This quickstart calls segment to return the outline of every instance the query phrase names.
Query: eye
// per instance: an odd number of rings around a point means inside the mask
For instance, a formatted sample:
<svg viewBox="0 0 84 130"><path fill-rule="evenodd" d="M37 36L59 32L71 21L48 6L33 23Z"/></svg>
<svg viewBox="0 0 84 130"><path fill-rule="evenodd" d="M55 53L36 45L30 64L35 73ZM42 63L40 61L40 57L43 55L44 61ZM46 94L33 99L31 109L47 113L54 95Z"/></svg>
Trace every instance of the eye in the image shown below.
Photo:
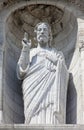
<svg viewBox="0 0 84 130"><path fill-rule="evenodd" d="M48 29L46 28L44 28L44 31L48 31Z"/></svg>
<svg viewBox="0 0 84 130"><path fill-rule="evenodd" d="M38 31L41 31L41 28L38 28Z"/></svg>

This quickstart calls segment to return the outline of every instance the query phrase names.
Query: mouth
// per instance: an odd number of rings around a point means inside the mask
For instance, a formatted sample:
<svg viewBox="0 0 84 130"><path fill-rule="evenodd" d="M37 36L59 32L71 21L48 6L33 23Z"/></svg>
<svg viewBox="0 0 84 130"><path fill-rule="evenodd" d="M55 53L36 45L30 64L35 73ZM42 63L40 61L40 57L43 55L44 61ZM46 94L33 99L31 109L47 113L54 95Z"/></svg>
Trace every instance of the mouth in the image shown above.
<svg viewBox="0 0 84 130"><path fill-rule="evenodd" d="M39 35L37 39L38 39L38 41L43 43L44 41L44 43L49 41L48 40L48 39L46 35L40 34L42 35Z"/></svg>
<svg viewBox="0 0 84 130"><path fill-rule="evenodd" d="M43 37L47 37L44 35L40 35L39 38L41 37L45 38Z"/></svg>

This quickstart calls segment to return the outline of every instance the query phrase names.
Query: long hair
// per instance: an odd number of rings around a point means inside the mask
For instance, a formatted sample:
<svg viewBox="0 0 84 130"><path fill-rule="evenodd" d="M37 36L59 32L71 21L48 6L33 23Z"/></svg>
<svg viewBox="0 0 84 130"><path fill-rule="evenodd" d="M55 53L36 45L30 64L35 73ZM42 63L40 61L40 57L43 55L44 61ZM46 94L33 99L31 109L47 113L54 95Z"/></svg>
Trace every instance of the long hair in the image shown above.
<svg viewBox="0 0 84 130"><path fill-rule="evenodd" d="M49 47L51 47L52 37L52 33L50 25L46 22L41 22L39 23L35 26L34 31L36 33L39 25L44 24L48 27L49 33L49 44L48 42ZM36 38L35 39L36 41Z"/></svg>

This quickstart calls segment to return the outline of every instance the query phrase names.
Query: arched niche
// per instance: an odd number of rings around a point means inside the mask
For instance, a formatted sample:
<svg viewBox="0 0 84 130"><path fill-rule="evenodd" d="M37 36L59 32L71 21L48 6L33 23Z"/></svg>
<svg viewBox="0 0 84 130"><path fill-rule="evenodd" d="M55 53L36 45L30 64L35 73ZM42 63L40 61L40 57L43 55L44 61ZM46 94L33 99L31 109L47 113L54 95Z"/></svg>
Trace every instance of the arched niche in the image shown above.
<svg viewBox="0 0 84 130"><path fill-rule="evenodd" d="M29 4L31 5L24 6L15 10L15 11L11 13L9 17L7 18L5 28L5 45L4 64L4 79L3 104L3 115L4 123L24 123L24 115L23 111L24 111L22 95L22 90L21 86L22 82L17 79L16 70L17 63L20 53L22 47L21 42L22 39L25 31L29 34L29 37L32 41L32 47L36 46L34 39L34 35L33 31L35 26L38 22L46 21L47 22L51 25L53 36L53 41L52 46L56 48L57 50L61 50L64 54L67 66L67 67L70 71L70 76L67 101L67 114L66 123L76 123L76 119L77 109L76 111L77 105L77 98L76 87L77 83L75 83L75 79L77 79L76 74L74 73L78 73L78 71L74 72L73 69L74 71L78 67L74 67L76 63L77 65L78 63L78 51L77 53L76 51L77 55L74 56L74 51L77 45L76 46L77 36L77 22L75 17L72 12L71 12L66 8L61 8L55 5L41 4ZM73 79L73 74L74 76L74 82ZM74 116L73 114L74 111Z"/></svg>

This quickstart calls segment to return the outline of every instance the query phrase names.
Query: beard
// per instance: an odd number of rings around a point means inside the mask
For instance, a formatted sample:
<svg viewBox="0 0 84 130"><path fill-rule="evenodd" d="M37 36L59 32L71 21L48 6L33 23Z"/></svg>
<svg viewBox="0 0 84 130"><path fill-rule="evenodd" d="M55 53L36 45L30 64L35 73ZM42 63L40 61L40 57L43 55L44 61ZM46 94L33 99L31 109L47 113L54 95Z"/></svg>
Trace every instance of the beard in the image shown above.
<svg viewBox="0 0 84 130"><path fill-rule="evenodd" d="M41 47L45 47L47 44L47 43L43 41L45 40L41 40L39 43Z"/></svg>
<svg viewBox="0 0 84 130"><path fill-rule="evenodd" d="M44 35L42 35L38 37L37 40L39 42L40 46L45 47L46 46L48 42L48 38Z"/></svg>
<svg viewBox="0 0 84 130"><path fill-rule="evenodd" d="M45 47L47 45L48 41L43 38L40 38L39 43L41 47Z"/></svg>

